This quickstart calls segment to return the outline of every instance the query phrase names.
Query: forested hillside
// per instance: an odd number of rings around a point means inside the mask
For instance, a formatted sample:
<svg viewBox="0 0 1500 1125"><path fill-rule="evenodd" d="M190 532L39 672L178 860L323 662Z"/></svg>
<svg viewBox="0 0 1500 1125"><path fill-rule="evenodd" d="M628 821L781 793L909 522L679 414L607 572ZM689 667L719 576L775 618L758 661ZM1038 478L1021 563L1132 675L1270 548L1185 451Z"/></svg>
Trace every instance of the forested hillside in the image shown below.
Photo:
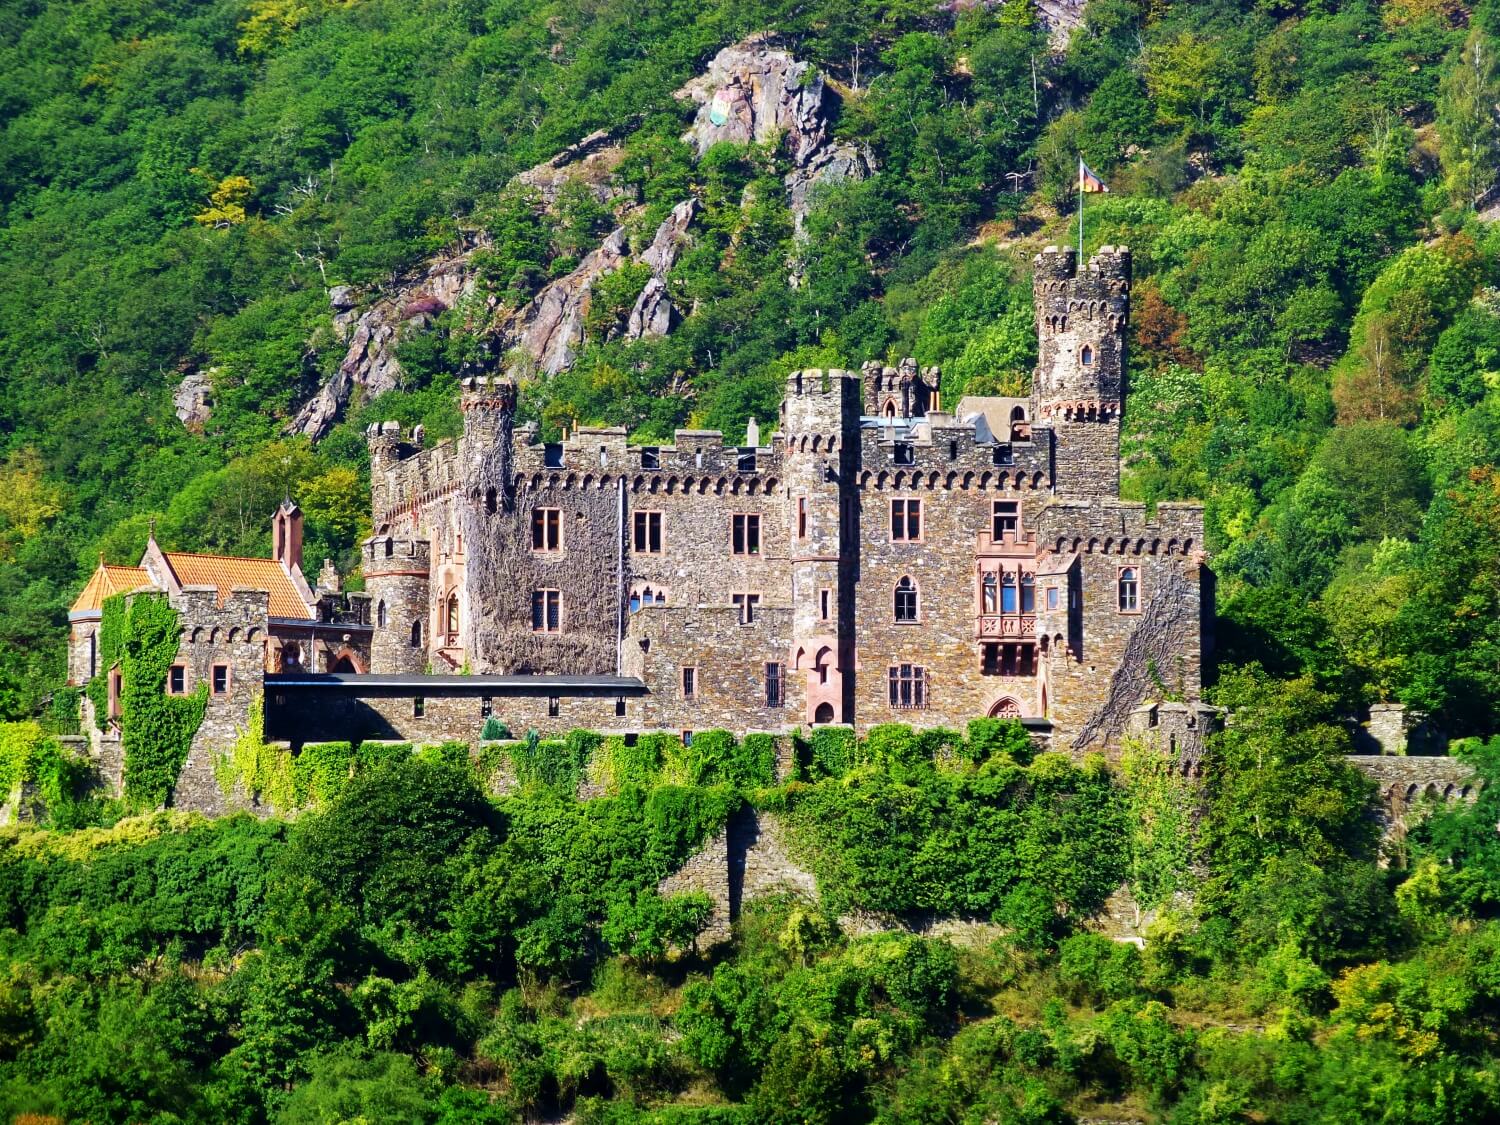
<svg viewBox="0 0 1500 1125"><path fill-rule="evenodd" d="M0 46L0 715L31 715L60 678L65 604L97 555L134 562L152 518L167 548L262 553L271 506L290 488L309 516L309 557L352 567L367 518L362 426L388 416L453 433L455 372L496 349L500 327L549 283L569 276L618 224L636 256L674 205L696 201L693 234L663 281L681 321L667 335L632 338L620 329L650 272L636 260L594 282L583 346L554 375L524 367L523 409L554 433L572 421L626 423L652 438L689 423L738 433L749 416L770 417L786 370L906 355L945 367L945 392L1025 389L1034 355L1027 270L1041 244L1071 241L1073 167L1080 151L1113 187L1089 206L1088 244L1129 243L1137 262L1126 487L1138 498L1206 500L1227 662L1257 661L1278 677L1306 673L1349 708L1395 698L1434 712L1452 734L1493 730L1500 705L1500 477L1495 474L1500 337L1496 236L1485 212L1495 171L1498 15L1434 0L1300 5L1091 1L1069 29L1069 6L985 5L735 2L543 4L387 0L116 4L5 0ZM691 146L682 137L697 107L672 95L726 46L763 31L826 79L837 111L832 140L868 160L868 174L822 185L792 211L789 144ZM361 308L454 253L469 253L477 282L465 299L404 324L392 344L395 388L376 398L358 388L316 444L291 424L345 357L329 292ZM601 183L543 198L513 178L599 129L622 149ZM185 378L203 388L212 412L180 423L172 397Z"/></svg>

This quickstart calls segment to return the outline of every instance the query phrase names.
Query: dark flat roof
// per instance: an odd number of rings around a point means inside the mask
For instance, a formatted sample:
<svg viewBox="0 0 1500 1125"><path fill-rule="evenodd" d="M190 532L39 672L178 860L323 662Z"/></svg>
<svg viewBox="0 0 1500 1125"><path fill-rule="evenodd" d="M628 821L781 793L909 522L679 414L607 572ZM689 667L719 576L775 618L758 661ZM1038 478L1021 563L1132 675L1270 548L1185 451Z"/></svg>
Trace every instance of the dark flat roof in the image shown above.
<svg viewBox="0 0 1500 1125"><path fill-rule="evenodd" d="M461 691L474 694L515 695L637 695L647 693L644 683L638 678L617 676L369 674L349 673L275 673L265 675L265 687L280 689L312 689L356 694L362 691Z"/></svg>

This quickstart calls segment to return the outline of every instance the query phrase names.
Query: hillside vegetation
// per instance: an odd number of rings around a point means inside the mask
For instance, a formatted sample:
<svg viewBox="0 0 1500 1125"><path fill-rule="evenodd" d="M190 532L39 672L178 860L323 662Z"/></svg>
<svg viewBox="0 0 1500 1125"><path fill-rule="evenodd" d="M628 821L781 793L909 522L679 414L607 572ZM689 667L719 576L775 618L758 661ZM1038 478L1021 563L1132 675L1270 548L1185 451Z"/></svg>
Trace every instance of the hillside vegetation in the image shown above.
<svg viewBox="0 0 1500 1125"><path fill-rule="evenodd" d="M764 745L720 732L646 738L630 749L581 731L555 742L421 749L366 743L346 768L317 776L310 808L293 821L160 812L118 820L120 809L50 786L53 827L0 831L0 1119L19 1122L472 1125L566 1120L597 1125L749 1125L815 1123L1066 1125L1079 1121L1467 1125L1500 1116L1500 843L1500 740L1464 749L1488 784L1476 802L1414 809L1380 865L1370 783L1343 759L1349 743L1330 698L1308 682L1235 675L1224 688L1237 722L1210 742L1201 788L1155 752L1128 752L1120 769L1035 752L1020 724L976 719L966 734L882 725L857 744L845 729L823 728L802 749L796 780L773 787ZM792 858L816 879L818 896L750 898L726 946L698 941L711 905L701 892L663 893L659 882L748 804L778 822ZM1143 946L1094 933L1089 919L1123 887L1146 914ZM605 795L577 800L580 766L604 758ZM0 768L12 768L24 724L0 725ZM520 788L489 799L499 749ZM30 731L28 758L48 789L47 743Z"/></svg>
<svg viewBox="0 0 1500 1125"><path fill-rule="evenodd" d="M911 354L945 368L945 393L1026 389L1034 350L1027 269L1040 244L1071 241L1073 162L1080 151L1114 188L1089 204L1088 244L1129 243L1136 269L1126 488L1139 499L1203 498L1224 620L1221 657L1287 677L1306 674L1348 708L1392 698L1432 711L1452 734L1494 730L1500 702L1500 478L1495 472L1500 335L1496 234L1484 215L1496 167L1497 11L1430 0L1304 5L1090 0L1076 30L1050 33L1024 0L997 7L853 0L554 4L452 0L263 0L149 4L8 0L0 5L0 697L0 716L30 716L62 676L63 608L97 555L133 562L152 518L167 548L263 553L270 509L289 486L309 515L308 556L353 567L368 518L361 427L386 416L453 433L455 371L493 350L494 327L623 222L636 252L675 203L696 198L702 214L667 283L684 320L669 336L627 341L617 331L645 279L635 265L596 282L586 341L570 370L525 380L522 408L552 434L575 421L624 423L655 439L686 423L739 432L748 416L771 417L785 371ZM701 156L680 139L694 108L672 95L724 46L765 31L841 92L836 138L869 153L875 174L815 192L799 237L782 182L791 158L783 145L715 146ZM374 300L395 276L479 241L477 293L398 338L399 387L371 401L357 394L321 442L286 435L290 420L343 358L327 296L338 285ZM625 150L603 191L568 189L546 207L512 177L601 128ZM187 373L211 385L212 416L191 431L173 415L172 394Z"/></svg>

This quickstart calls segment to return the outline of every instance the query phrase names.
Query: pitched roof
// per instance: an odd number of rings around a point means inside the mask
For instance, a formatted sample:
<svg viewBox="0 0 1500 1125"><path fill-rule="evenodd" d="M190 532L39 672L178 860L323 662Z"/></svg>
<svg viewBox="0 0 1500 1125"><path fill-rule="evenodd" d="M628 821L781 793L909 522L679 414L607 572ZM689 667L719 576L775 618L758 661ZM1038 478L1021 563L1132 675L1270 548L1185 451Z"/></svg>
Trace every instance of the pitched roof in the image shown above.
<svg viewBox="0 0 1500 1125"><path fill-rule="evenodd" d="M163 556L180 583L185 586L200 585L217 587L221 603L236 586L269 592L269 616L274 617L312 620L315 615L312 608L303 600L287 571L276 560L170 552L164 552Z"/></svg>
<svg viewBox="0 0 1500 1125"><path fill-rule="evenodd" d="M101 561L70 609L70 615L75 615L100 611L105 598L153 584L145 569L137 567L108 565Z"/></svg>

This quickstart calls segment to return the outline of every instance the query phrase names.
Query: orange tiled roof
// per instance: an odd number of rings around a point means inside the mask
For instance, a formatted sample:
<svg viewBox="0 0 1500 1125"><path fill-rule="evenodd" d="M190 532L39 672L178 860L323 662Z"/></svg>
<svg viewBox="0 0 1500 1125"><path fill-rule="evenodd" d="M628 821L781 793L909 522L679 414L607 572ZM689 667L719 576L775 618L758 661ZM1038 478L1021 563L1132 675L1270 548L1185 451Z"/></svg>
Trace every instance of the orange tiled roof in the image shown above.
<svg viewBox="0 0 1500 1125"><path fill-rule="evenodd" d="M183 586L202 585L217 587L222 602L236 586L269 591L269 616L313 620L314 613L301 597L287 572L275 560L170 552L164 555L179 581Z"/></svg>
<svg viewBox="0 0 1500 1125"><path fill-rule="evenodd" d="M109 565L101 562L71 607L70 613L75 614L99 611L106 598L152 584L149 576L143 568Z"/></svg>

